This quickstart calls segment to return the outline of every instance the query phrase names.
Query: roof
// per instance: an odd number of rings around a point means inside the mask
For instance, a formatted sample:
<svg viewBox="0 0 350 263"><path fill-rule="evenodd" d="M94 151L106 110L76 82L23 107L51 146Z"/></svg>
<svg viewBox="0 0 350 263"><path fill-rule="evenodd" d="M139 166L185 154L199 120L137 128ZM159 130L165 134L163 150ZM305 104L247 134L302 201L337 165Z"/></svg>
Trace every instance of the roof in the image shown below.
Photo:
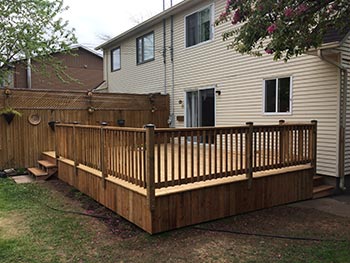
<svg viewBox="0 0 350 263"><path fill-rule="evenodd" d="M97 51L80 44L75 44L70 46L70 50L79 49L79 48L84 50L94 55L100 57L98 58L103 58L103 54ZM15 59L11 62L13 63L17 63L26 60L25 58L20 58L19 59ZM62 52L60 51L55 51L57 52L51 54L56 54Z"/></svg>
<svg viewBox="0 0 350 263"><path fill-rule="evenodd" d="M347 36L349 31L341 32L334 28L327 31L323 38L323 44L336 43L342 43Z"/></svg>
<svg viewBox="0 0 350 263"><path fill-rule="evenodd" d="M202 2L202 0L185 0L164 11L139 24L132 28L117 36L98 46L94 49L96 50L108 48L116 43L121 41L131 36L141 32L146 29L162 21L162 20L171 16L187 9L197 4Z"/></svg>
<svg viewBox="0 0 350 263"><path fill-rule="evenodd" d="M69 48L74 49L78 49L78 48L86 50L86 51L91 53L101 58L103 58L103 55L99 52L98 52L95 50L87 47L81 44L76 44L74 45L73 45Z"/></svg>

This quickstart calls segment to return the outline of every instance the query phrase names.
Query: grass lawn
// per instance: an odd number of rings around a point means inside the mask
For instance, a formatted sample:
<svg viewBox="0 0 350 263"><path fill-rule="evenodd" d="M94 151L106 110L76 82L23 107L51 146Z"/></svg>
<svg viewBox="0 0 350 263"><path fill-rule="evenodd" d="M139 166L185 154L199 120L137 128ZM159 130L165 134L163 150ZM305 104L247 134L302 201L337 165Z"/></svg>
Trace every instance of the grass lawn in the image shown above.
<svg viewBox="0 0 350 263"><path fill-rule="evenodd" d="M228 218L199 225L204 228L219 229L227 232L216 232L197 229L198 225L153 236L147 234L141 230L72 188L57 180L46 182L21 185L17 185L9 179L0 179L0 263L57 262L219 262L350 262L350 219L332 215L311 209L282 206ZM324 239L328 241L314 241L285 239L229 233L229 231ZM58 211L51 208L98 215L104 218L96 218Z"/></svg>

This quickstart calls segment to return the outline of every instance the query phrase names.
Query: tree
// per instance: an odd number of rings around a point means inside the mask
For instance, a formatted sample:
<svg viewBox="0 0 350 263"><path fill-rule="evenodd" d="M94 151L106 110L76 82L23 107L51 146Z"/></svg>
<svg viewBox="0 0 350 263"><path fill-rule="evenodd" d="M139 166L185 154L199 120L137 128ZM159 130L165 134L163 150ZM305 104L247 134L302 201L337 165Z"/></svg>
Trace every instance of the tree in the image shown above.
<svg viewBox="0 0 350 263"><path fill-rule="evenodd" d="M223 34L223 40L232 42L227 46L243 54L262 55L261 51L274 55L274 60L283 59L287 62L291 57L300 55L312 48L317 48L322 44L323 38L330 30L334 30L339 34L343 34L350 29L350 0L227 0L225 8L215 23L217 25L230 22L234 27Z"/></svg>
<svg viewBox="0 0 350 263"><path fill-rule="evenodd" d="M63 0L8 0L0 2L0 82L4 81L15 60L28 59L33 59L45 62L50 61L50 64L54 63L50 55L56 52L61 52L68 51L70 46L76 42L76 38L74 34L74 29L67 29L68 23L60 18L60 14L68 9L63 4ZM58 71L59 65L58 62L55 67Z"/></svg>

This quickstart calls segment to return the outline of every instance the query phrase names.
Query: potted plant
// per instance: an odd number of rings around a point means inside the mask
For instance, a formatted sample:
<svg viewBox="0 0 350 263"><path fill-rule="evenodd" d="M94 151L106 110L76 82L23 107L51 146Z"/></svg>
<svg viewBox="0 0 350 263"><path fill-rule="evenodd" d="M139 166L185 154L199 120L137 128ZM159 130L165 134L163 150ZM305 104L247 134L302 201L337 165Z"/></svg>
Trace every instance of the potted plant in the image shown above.
<svg viewBox="0 0 350 263"><path fill-rule="evenodd" d="M5 108L0 111L0 115L3 115L8 124L10 124L15 116L17 115L18 116L22 116L22 115L19 111L15 110L14 109L10 107L7 107Z"/></svg>

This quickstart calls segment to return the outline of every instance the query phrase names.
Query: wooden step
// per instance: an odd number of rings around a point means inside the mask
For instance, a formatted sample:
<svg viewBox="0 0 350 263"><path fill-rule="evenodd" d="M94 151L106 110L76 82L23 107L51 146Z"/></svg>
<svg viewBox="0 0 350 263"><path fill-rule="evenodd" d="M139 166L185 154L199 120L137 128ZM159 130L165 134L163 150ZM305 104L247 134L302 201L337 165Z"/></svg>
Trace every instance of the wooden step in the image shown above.
<svg viewBox="0 0 350 263"><path fill-rule="evenodd" d="M320 176L314 176L313 179L313 186L316 187L324 184L324 177Z"/></svg>
<svg viewBox="0 0 350 263"><path fill-rule="evenodd" d="M44 167L48 169L51 168L55 168L57 167L56 164L51 162L47 160L38 160L39 166L40 164L43 168Z"/></svg>
<svg viewBox="0 0 350 263"><path fill-rule="evenodd" d="M52 163L55 163L56 161L56 155L55 151L48 151L46 152L42 152L41 156L42 156L41 158L48 161Z"/></svg>
<svg viewBox="0 0 350 263"><path fill-rule="evenodd" d="M39 177L48 176L48 173L36 167L31 167L33 168L29 168L27 169L29 173L36 177Z"/></svg>
<svg viewBox="0 0 350 263"><path fill-rule="evenodd" d="M335 187L328 185L321 185L313 188L313 199L329 196L333 194L333 189L334 191Z"/></svg>

